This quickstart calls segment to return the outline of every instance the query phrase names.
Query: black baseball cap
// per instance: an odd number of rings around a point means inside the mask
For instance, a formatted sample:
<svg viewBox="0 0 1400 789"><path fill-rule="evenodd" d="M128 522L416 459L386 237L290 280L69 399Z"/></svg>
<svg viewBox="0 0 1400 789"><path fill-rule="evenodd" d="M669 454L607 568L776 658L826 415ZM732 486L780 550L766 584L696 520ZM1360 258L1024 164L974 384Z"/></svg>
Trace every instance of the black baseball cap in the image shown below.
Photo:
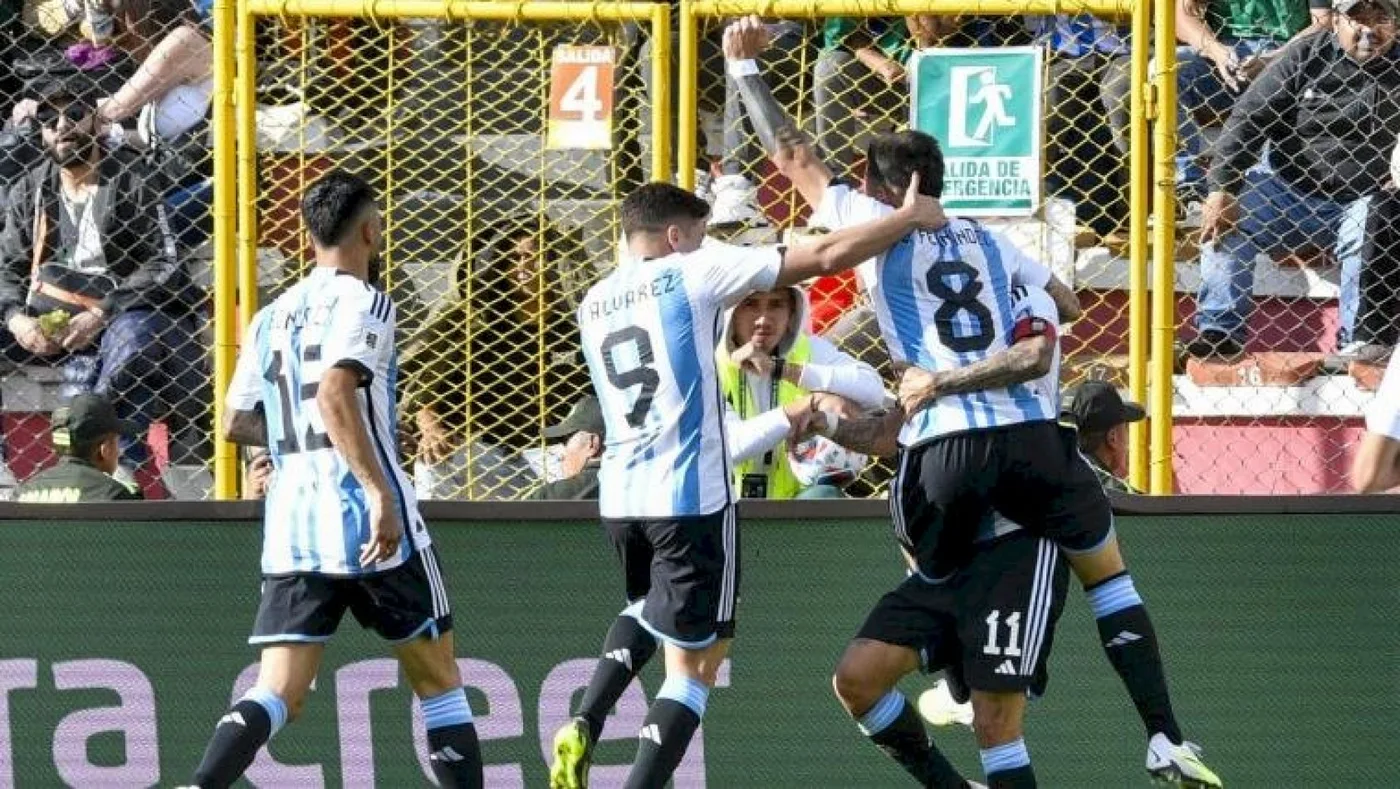
<svg viewBox="0 0 1400 789"><path fill-rule="evenodd" d="M1113 385L1103 380L1090 380L1075 389L1068 403L1062 410L1061 419L1087 431L1106 431L1118 425L1139 421L1145 418L1145 411L1139 404L1123 400Z"/></svg>
<svg viewBox="0 0 1400 789"><path fill-rule="evenodd" d="M60 98L67 98L92 107L101 93L97 84L91 76L82 72L74 71L42 74L27 81L24 90L24 96L42 103L48 103Z"/></svg>
<svg viewBox="0 0 1400 789"><path fill-rule="evenodd" d="M586 394L576 402L567 416L557 424L548 426L541 432L546 439L555 440L568 437L580 431L592 433L601 436L605 436L605 425L600 405L596 397Z"/></svg>
<svg viewBox="0 0 1400 789"><path fill-rule="evenodd" d="M119 435L125 437L137 437L141 432L135 423L119 418L111 401L99 394L82 394L75 396L67 405L54 410L51 421L53 445L58 449L65 452L85 448L111 435Z"/></svg>

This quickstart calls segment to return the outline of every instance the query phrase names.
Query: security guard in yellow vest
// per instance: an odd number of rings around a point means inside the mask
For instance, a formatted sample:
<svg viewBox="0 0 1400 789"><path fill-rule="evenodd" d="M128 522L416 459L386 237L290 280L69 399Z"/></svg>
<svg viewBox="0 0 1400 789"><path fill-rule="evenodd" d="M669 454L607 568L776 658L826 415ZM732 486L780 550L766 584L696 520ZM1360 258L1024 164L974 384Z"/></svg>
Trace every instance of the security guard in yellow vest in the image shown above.
<svg viewBox="0 0 1400 789"><path fill-rule="evenodd" d="M75 396L68 405L55 410L52 416L52 442L60 458L57 464L39 473L18 487L15 498L20 503L76 503L143 499L140 492L117 481L110 475L117 469L120 453L118 437L137 437L140 431L135 424L118 418L114 406L107 398L95 393Z"/></svg>
<svg viewBox="0 0 1400 789"><path fill-rule="evenodd" d="M731 415L726 424L730 452L735 461L735 484L744 498L784 499L840 495L839 488L860 472L848 467L856 457L819 437L793 451L785 441L794 405L800 407L811 392L833 393L852 402L860 410L882 406L886 395L877 371L837 349L829 342L809 332L807 295L798 287L790 287L751 294L730 311L716 357L719 382ZM823 469L833 457L838 459L832 469Z"/></svg>

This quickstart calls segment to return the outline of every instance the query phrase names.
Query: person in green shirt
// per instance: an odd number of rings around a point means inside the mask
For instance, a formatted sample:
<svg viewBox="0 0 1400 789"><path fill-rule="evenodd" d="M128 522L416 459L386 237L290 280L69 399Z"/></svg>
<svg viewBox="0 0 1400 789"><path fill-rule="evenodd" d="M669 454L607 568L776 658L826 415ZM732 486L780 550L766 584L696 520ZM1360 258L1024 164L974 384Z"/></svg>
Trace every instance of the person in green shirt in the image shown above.
<svg viewBox="0 0 1400 789"><path fill-rule="evenodd" d="M15 498L20 503L76 503L143 499L140 492L110 476L117 470L120 456L119 437L136 438L140 431L134 423L119 419L110 400L98 394L82 394L73 398L69 405L55 410L52 419L52 440L60 461L17 487Z"/></svg>
<svg viewBox="0 0 1400 789"><path fill-rule="evenodd" d="M1331 0L1175 0L1177 34L1178 132L1180 148L1177 159L1178 191L1187 199L1204 199L1205 171L1198 160L1206 153L1200 126L1221 124L1248 83L1289 44L1332 25Z"/></svg>

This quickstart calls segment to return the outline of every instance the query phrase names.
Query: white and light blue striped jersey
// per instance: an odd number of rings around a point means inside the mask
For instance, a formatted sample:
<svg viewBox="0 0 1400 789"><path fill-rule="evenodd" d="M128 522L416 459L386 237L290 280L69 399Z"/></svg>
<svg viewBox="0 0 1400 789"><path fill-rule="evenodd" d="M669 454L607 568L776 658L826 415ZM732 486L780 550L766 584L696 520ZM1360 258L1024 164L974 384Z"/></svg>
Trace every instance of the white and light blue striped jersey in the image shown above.
<svg viewBox="0 0 1400 789"><path fill-rule="evenodd" d="M944 229L914 232L885 252L859 266L858 272L895 366L912 365L931 371L947 370L978 362L1009 347L1013 320L1012 289L1019 284L1044 288L1052 278L1049 269L1022 253L1007 238L973 221L954 219ZM910 417L900 435L900 445L911 446L947 434L1057 418L1058 404L1039 396L1023 384L938 398L933 404ZM841 184L829 187L810 223L836 230L880 218L896 209Z"/></svg>
<svg viewBox="0 0 1400 789"><path fill-rule="evenodd" d="M1050 370L1042 377L1028 381L1024 385L1038 396L1042 396L1054 403L1059 403L1061 353L1058 335L1059 313L1054 301L1043 288L1031 286L1017 286L1013 291L1013 320L1012 343L1034 335L1047 335L1054 341L1054 353ZM1023 529L1019 525L997 512L993 512L979 530L977 538L979 542L996 538Z"/></svg>
<svg viewBox="0 0 1400 789"><path fill-rule="evenodd" d="M723 429L723 407L713 358L724 310L752 291L771 289L781 268L782 252L779 247L740 247L709 241L697 251L653 260L628 260L589 290L578 308L582 347L605 420L606 440L599 475L600 512L605 518L660 518L706 515L719 511L732 500L729 463Z"/></svg>
<svg viewBox="0 0 1400 789"><path fill-rule="evenodd" d="M1381 383L1375 395L1365 410L1366 430L1374 434L1384 436L1400 441L1400 353L1393 353Z"/></svg>
<svg viewBox="0 0 1400 789"><path fill-rule="evenodd" d="M357 575L391 569L431 543L410 484L397 459L395 309L388 296L355 277L330 268L320 267L257 313L247 330L226 402L229 409L248 411L263 407L274 472L266 498L262 563L263 574L314 573L333 575ZM363 377L358 402L381 469L394 489L395 505L406 533L397 556L368 568L358 565L360 546L369 540L369 512L365 492L344 457L332 446L316 401L321 374L334 366L354 368Z"/></svg>

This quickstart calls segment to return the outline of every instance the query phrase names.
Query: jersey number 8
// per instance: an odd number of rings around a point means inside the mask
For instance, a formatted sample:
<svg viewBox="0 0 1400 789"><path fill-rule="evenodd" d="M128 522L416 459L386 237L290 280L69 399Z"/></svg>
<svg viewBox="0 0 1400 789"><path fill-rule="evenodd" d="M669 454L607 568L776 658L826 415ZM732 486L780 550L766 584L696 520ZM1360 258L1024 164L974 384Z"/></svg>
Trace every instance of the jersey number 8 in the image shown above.
<svg viewBox="0 0 1400 789"><path fill-rule="evenodd" d="M654 361L654 354L650 336L646 330L636 326L629 326L610 333L604 338L600 348L608 383L620 390L627 390L637 386L642 387L626 417L627 424L634 429L639 429L644 425L661 377L651 365ZM635 367L622 371L618 370L614 352L619 345L635 344L638 362Z"/></svg>
<svg viewBox="0 0 1400 789"><path fill-rule="evenodd" d="M962 260L940 260L929 268L926 275L926 283L929 293L942 301L933 316L940 344L957 353L985 351L992 343L995 329L992 313L978 298L984 286L979 280L977 269ZM959 322L957 317L964 312L970 317L970 333L960 333L968 330L967 325ZM950 281L962 284L956 290Z"/></svg>

